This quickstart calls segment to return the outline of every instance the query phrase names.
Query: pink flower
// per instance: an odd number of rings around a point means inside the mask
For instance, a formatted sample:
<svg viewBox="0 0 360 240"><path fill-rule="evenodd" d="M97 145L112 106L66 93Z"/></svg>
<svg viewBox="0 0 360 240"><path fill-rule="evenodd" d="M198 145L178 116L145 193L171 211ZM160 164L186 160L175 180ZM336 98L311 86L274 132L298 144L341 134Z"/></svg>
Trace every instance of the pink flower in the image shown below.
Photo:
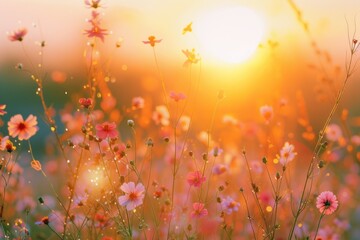
<svg viewBox="0 0 360 240"><path fill-rule="evenodd" d="M100 39L102 40L100 41L104 41L104 36L107 35L108 35L107 30L102 28L97 24L96 25L93 21L92 26L92 28L87 30L85 30L85 34L90 38L92 37L96 37Z"/></svg>
<svg viewBox="0 0 360 240"><path fill-rule="evenodd" d="M326 134L326 138L329 140L334 142L339 140L340 137L342 137L342 131L340 127L336 124L331 124L329 125L328 125L325 132Z"/></svg>
<svg viewBox="0 0 360 240"><path fill-rule="evenodd" d="M141 97L134 97L132 100L132 109L134 109L135 110L144 108L144 99Z"/></svg>
<svg viewBox="0 0 360 240"><path fill-rule="evenodd" d="M18 114L14 116L13 116L8 123L8 127L9 135L12 137L18 137L19 140L27 140L34 135L38 131L37 122L37 117L33 116L34 115L29 115L25 122L22 116L23 115Z"/></svg>
<svg viewBox="0 0 360 240"><path fill-rule="evenodd" d="M85 30L85 33L89 38L94 37L100 38L103 42L104 40L104 36L109 34L108 33L107 30L100 27L100 22L99 13L95 11L92 11L91 19L87 21L92 25L91 29ZM95 3L98 4L98 3L99 2ZM94 2L93 0L92 2Z"/></svg>
<svg viewBox="0 0 360 240"><path fill-rule="evenodd" d="M156 42L157 43L159 43L163 40L161 39L158 40L158 38L157 40L155 36L149 36L148 39L148 41L143 41L144 44L150 44L150 46L155 47Z"/></svg>
<svg viewBox="0 0 360 240"><path fill-rule="evenodd" d="M8 37L10 41L22 41L24 37L27 33L27 29L25 28L21 28L17 30L10 33Z"/></svg>
<svg viewBox="0 0 360 240"><path fill-rule="evenodd" d="M49 225L49 220L48 216L44 216L46 217L42 217L40 221L35 222L36 225Z"/></svg>
<svg viewBox="0 0 360 240"><path fill-rule="evenodd" d="M116 145L113 150L120 159L124 157L126 154L126 148L125 144L121 143L121 144Z"/></svg>
<svg viewBox="0 0 360 240"><path fill-rule="evenodd" d="M171 91L170 94L170 98L177 102L181 100L184 100L186 97L186 95L180 92L178 93Z"/></svg>
<svg viewBox="0 0 360 240"><path fill-rule="evenodd" d="M193 211L191 212L191 216L192 218L199 217L207 216L208 214L208 210L205 208L203 203L200 203L196 202L194 203L193 204Z"/></svg>
<svg viewBox="0 0 360 240"><path fill-rule="evenodd" d="M4 104L0 104L0 116L5 115L7 113L4 109L6 108L6 105Z"/></svg>
<svg viewBox="0 0 360 240"><path fill-rule="evenodd" d="M238 211L240 204L241 203L234 201L234 199L228 196L227 197L222 199L221 204L222 210L227 214L232 214L230 213Z"/></svg>
<svg viewBox="0 0 360 240"><path fill-rule="evenodd" d="M203 184L202 183L206 181L206 177L202 175L203 174L199 171L196 171L188 173L187 177L187 181L190 186L199 187Z"/></svg>
<svg viewBox="0 0 360 240"><path fill-rule="evenodd" d="M104 123L96 125L96 134L99 138L103 139L110 138L115 138L118 136L118 132L116 128L116 124L114 122L110 123L108 122L104 122Z"/></svg>
<svg viewBox="0 0 360 240"><path fill-rule="evenodd" d="M164 126L168 126L170 122L169 121L170 115L166 106L162 105L156 107L155 112L153 112L152 118L154 121L156 125L158 125L160 124Z"/></svg>
<svg viewBox="0 0 360 240"><path fill-rule="evenodd" d="M271 106L265 105L261 107L260 108L260 113L265 120L268 124L273 117L273 108Z"/></svg>
<svg viewBox="0 0 360 240"><path fill-rule="evenodd" d="M290 144L287 142L286 142L280 152L280 158L279 160L282 165L286 165L286 164L294 159L297 154L298 153L294 152L294 145Z"/></svg>
<svg viewBox="0 0 360 240"><path fill-rule="evenodd" d="M322 214L329 215L333 213L337 208L338 206L338 202L336 197L333 193L329 191L324 191L326 192L323 192L317 197L316 206Z"/></svg>
<svg viewBox="0 0 360 240"><path fill-rule="evenodd" d="M137 183L136 187L134 182L130 182L128 183L123 183L121 187L119 188L126 194L124 195L119 197L118 200L121 206L125 206L128 211L135 209L135 208L143 203L145 188L141 183Z"/></svg>
<svg viewBox="0 0 360 240"><path fill-rule="evenodd" d="M52 211L48 216L41 219L41 221L37 222L35 222L35 224L40 225L48 225L52 228L57 232L62 232L63 230L63 223L65 220L65 216L61 213L58 211ZM75 219L76 221L76 218Z"/></svg>

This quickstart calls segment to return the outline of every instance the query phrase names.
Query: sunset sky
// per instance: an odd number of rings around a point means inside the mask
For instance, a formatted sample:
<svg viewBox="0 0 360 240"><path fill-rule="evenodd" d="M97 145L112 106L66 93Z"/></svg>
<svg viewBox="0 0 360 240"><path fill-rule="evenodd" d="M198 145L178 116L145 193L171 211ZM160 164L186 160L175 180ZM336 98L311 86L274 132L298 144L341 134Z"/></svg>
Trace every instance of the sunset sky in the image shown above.
<svg viewBox="0 0 360 240"><path fill-rule="evenodd" d="M285 46L292 45L297 49L307 44L306 37L296 20L295 15L287 1L270 0L252 1L216 1L212 0L206 1L165 1L161 0L145 1L109 0L103 2L103 12L104 26L113 33L106 40L106 44L110 45L121 37L123 41L123 48L120 54L131 62L133 60L144 59L143 52L147 50L143 45L141 41L151 34L163 39L163 46L159 47L160 54L165 58L174 58L181 48L194 47L194 38L189 36L183 37L181 33L182 28L191 21L195 24L197 19L206 13L214 9L226 6L241 6L250 8L262 18L265 24L265 33L262 38L264 42L268 40L279 41ZM33 41L40 40L42 31L43 37L48 43L48 50L49 56L53 56L49 62L56 63L62 60L67 62L74 51L80 51L81 44L87 37L81 37L86 25L85 19L88 18L89 10L84 7L83 1L66 0L62 1L48 0L14 0L3 2L0 12L3 20L0 24L0 32L3 36L0 40L1 62L9 58L9 52L14 53L15 45L11 45L7 40L6 33L22 26L29 28L29 38ZM295 2L303 12L305 20L309 22L311 31L318 42L321 42L326 49L337 55L343 55L346 42L346 27L345 16L349 21L350 28L354 28L353 20L359 12L360 2L352 0L341 1L327 0L303 0ZM37 29L32 28L33 23L38 25ZM217 59L207 59L212 62Z"/></svg>
<svg viewBox="0 0 360 240"><path fill-rule="evenodd" d="M244 1L166 1L160 0L148 1L102 0L102 26L111 32L99 46L106 57L105 61L111 62L110 71L116 76L129 76L140 81L145 85L154 78L154 64L152 50L142 42L152 34L163 41L157 45L156 50L162 70L171 83L186 78L188 73L182 68L185 57L181 50L194 48L202 54L202 74L209 88L214 92L221 88L238 99L241 95L243 100L248 100L255 91L266 99L268 85L281 92L283 88L288 92L301 86L313 83L316 77L308 69L308 65L317 61L308 37L299 23L293 10L288 2L278 0ZM27 27L29 32L23 43L28 50L28 54L36 59L38 51L34 44L44 39L47 45L44 52L44 67L50 71L65 71L69 76L84 73L85 69L83 54L88 40L83 31L89 27L86 20L90 15L91 10L86 8L83 1L65 0L61 1L47 0L15 0L5 2L0 9L1 16L0 33L4 36L0 38L0 64L14 64L18 62L26 63L20 44L9 42L6 34L20 27ZM233 64L224 62L210 55L208 49L203 49L196 31L190 34L182 35L182 29L192 21L196 26L198 20L212 11L224 7L245 7L252 10L261 20L264 28L260 42L261 47L257 48L246 61ZM349 23L350 34L354 31L356 18L360 10L360 2L352 0L341 1L317 0L294 1L302 11L304 20L308 23L311 35L321 49L328 52L334 66L343 68L348 45L346 18ZM122 38L121 48L115 50L115 42ZM275 52L269 46L269 41L276 44ZM289 86L284 79L291 80L293 84ZM247 35L247 32L238 32L238 36ZM264 87L257 90L259 84ZM212 26L206 26L212 30Z"/></svg>

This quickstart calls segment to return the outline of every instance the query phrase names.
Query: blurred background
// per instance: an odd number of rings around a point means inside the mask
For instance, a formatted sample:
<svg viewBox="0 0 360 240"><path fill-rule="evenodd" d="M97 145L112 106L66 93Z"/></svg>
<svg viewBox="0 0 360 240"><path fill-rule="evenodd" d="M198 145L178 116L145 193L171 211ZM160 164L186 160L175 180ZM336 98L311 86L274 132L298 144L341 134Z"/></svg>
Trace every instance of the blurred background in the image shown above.
<svg viewBox="0 0 360 240"><path fill-rule="evenodd" d="M208 126L218 91L223 90L226 96L218 112L219 117L229 113L244 121L256 121L260 120L259 107L267 104L275 106L282 103L301 109L299 116L308 118L316 133L320 130L334 102L334 97L345 79L345 65L349 57L352 38L360 39L359 21L360 1L356 0L301 0L295 1L263 0L242 1L220 0L189 1L137 0L105 0L100 2L101 26L109 31L104 40L96 42L99 51L96 55L110 90L117 101L117 108L121 109L125 106L131 106L131 99L136 96L142 96L154 105L162 104L158 67L169 90L187 92L189 80L199 79L198 104L199 111L194 115L196 127ZM86 82L88 67L86 63L89 40L84 31L90 27L87 21L91 16L91 11L81 0L31 0L2 1L0 12L0 104L6 104L8 114L2 117L4 124L15 114L44 116L39 98L35 94L37 86L25 71L18 71L15 66L20 63L27 69L40 64L44 75L44 93L48 105L59 111L67 107L68 102L76 104L83 86ZM242 61L228 63L211 54L212 49L206 48L206 41L211 41L228 23L221 21L224 16L207 14L224 7L230 8L242 7L248 9L257 16L262 25L259 34L254 50ZM353 133L359 133L360 119L359 71L356 66L333 122L338 121L342 109L348 109L350 128ZM245 28L253 23L245 17L233 20L235 26L229 36L224 37L224 43L211 48L222 49L231 38L245 38L258 28ZM202 61L190 67L183 67L186 57L181 50L194 49L200 54ZM41 130L32 140L37 152L46 152L43 147L50 130ZM22 26L29 30L23 42L10 42L7 35ZM155 63L153 48L143 43L151 34L162 40L155 48L158 64ZM183 34L183 30L191 21L194 27L192 32ZM61 133L64 129L58 113L56 117ZM45 45L41 56L39 44L45 40ZM245 25L244 29L237 31L236 24ZM301 130L294 121L292 131ZM46 129L43 121L39 120L40 129ZM295 115L295 109L289 108L289 114ZM199 33L205 29L209 35Z"/></svg>
<svg viewBox="0 0 360 240"><path fill-rule="evenodd" d="M344 69L346 60L349 55L349 35L357 38L358 13L360 9L360 2L351 0L341 1L318 0L287 1L268 0L254 1L140 1L109 0L100 2L101 26L109 31L104 42L99 41L99 58L109 80L109 87L120 104L129 104L133 96L146 96L157 99L160 86L152 49L142 42L152 35L163 41L155 47L159 66L169 90L185 91L187 79L201 77L199 99L203 99L199 106L205 111L211 109L215 100L208 96L215 96L220 89L225 91L226 99L221 109L222 113L233 112L245 119L250 120L258 115L258 107L267 104L273 104L280 99L295 101L290 97L302 92L311 122L316 127L320 127L333 103L334 95L341 85L344 78ZM36 86L26 73L17 71L15 65L22 62L25 70L31 68L31 64L37 65L42 61L42 71L46 73L44 83L45 87L44 91L48 104L58 109L64 107L74 93L79 91L86 80L87 69L85 55L88 39L84 32L88 28L91 11L82 1L24 0L5 1L0 10L1 18L0 27L0 103L7 104L8 113L3 120L18 112L40 114L42 110L38 98L34 97ZM247 7L259 18L262 24L261 36L255 50L244 61L237 63L228 63L210 55L208 49L203 49L204 42L196 28L197 22L202 21L202 28L207 28L211 37L227 23L222 23L222 16L206 25L208 19L201 18L211 11L224 7L232 8L240 7ZM360 74L356 71L348 85L341 106L348 108L353 116L360 115L358 88L360 83L356 80ZM181 50L194 48L199 52L202 58L201 66L195 64L191 69L183 67L183 63L186 59ZM7 35L20 27L26 27L29 31L22 43L9 41ZM183 28L192 21L194 25L194 32L183 35ZM234 30L240 39L250 33L245 30ZM39 44L43 40L46 46L41 57ZM238 24L249 22L246 18L240 19ZM357 127L358 122L355 118L353 127ZM114 47L118 42L121 48Z"/></svg>

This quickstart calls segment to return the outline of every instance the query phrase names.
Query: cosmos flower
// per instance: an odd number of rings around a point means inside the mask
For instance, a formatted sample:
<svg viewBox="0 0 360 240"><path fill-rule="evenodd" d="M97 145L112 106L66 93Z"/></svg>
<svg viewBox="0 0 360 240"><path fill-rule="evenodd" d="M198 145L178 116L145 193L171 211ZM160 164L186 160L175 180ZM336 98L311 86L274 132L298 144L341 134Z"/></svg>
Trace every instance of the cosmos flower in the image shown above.
<svg viewBox="0 0 360 240"><path fill-rule="evenodd" d="M8 123L8 127L9 135L12 137L18 137L19 140L27 140L34 135L38 130L37 123L37 117L31 115L30 114L26 120L23 119L22 115L18 114L14 116L13 116Z"/></svg>
<svg viewBox="0 0 360 240"><path fill-rule="evenodd" d="M119 188L125 193L124 195L119 197L118 200L121 206L125 206L128 211L130 211L141 205L142 205L144 197L145 188L143 184L139 183L135 186L135 182L131 182L127 183L123 183L121 187Z"/></svg>
<svg viewBox="0 0 360 240"><path fill-rule="evenodd" d="M108 35L107 29L105 29L101 28L98 24L92 23L92 25L91 29L85 30L85 33L89 38L94 37L101 39L102 42L104 42L104 36L107 35Z"/></svg>
<svg viewBox="0 0 360 240"><path fill-rule="evenodd" d="M187 58L185 62L184 61L184 65L185 67L190 65L191 64L195 64L201 60L201 59L197 53L196 54L195 49L190 50L186 49L187 50L182 50L183 53L186 57Z"/></svg>
<svg viewBox="0 0 360 240"><path fill-rule="evenodd" d="M141 97L134 97L132 100L132 109L135 110L144 108L144 99Z"/></svg>
<svg viewBox="0 0 360 240"><path fill-rule="evenodd" d="M158 105L153 113L152 118L154 121L156 125L158 125L160 124L164 126L168 126L170 122L169 120L170 116L168 109L164 105L160 105L159 107Z"/></svg>
<svg viewBox="0 0 360 240"><path fill-rule="evenodd" d="M176 93L178 92L175 92L171 91L170 94L170 98L174 100L176 102L178 102L185 99L186 97L186 95L180 92Z"/></svg>
<svg viewBox="0 0 360 240"><path fill-rule="evenodd" d="M161 39L156 39L156 37L154 36L149 36L148 39L148 41L143 41L144 44L150 44L150 46L155 47L156 42L157 43L159 43L163 40Z"/></svg>
<svg viewBox="0 0 360 240"><path fill-rule="evenodd" d="M342 131L340 127L336 124L329 124L326 129L325 134L326 132L326 138L330 141L336 142L337 141L343 136Z"/></svg>
<svg viewBox="0 0 360 240"><path fill-rule="evenodd" d="M193 211L191 213L191 217L194 218L198 218L203 217L208 215L208 211L205 207L203 203L202 203L197 202L193 203Z"/></svg>
<svg viewBox="0 0 360 240"><path fill-rule="evenodd" d="M93 8L96 9L100 7L100 1L102 0L85 0L84 3L85 1L85 6L86 4L89 8Z"/></svg>
<svg viewBox="0 0 360 240"><path fill-rule="evenodd" d="M99 138L103 139L110 138L115 138L118 136L118 132L116 128L117 127L115 123L114 122L110 123L108 122L104 122L104 123L96 125L96 134Z"/></svg>
<svg viewBox="0 0 360 240"><path fill-rule="evenodd" d="M225 213L229 215L230 213L238 211L240 204L241 203L234 201L234 199L229 196L226 196L228 197L222 199L221 204L222 209Z"/></svg>
<svg viewBox="0 0 360 240"><path fill-rule="evenodd" d="M19 41L21 42L26 34L27 34L27 29L25 28L21 28L19 29L14 31L9 34L8 37L10 41Z"/></svg>
<svg viewBox="0 0 360 240"><path fill-rule="evenodd" d="M188 173L187 177L187 181L190 186L199 187L206 181L206 177L202 175L203 174L199 171L196 171Z"/></svg>
<svg viewBox="0 0 360 240"><path fill-rule="evenodd" d="M328 191L324 191L317 197L316 206L322 214L329 215L333 213L337 208L338 206L338 202L336 197L332 192Z"/></svg>
<svg viewBox="0 0 360 240"><path fill-rule="evenodd" d="M179 118L179 125L183 132L184 131L188 131L188 128L189 130L191 120L189 116L183 115Z"/></svg>
<svg viewBox="0 0 360 240"><path fill-rule="evenodd" d="M35 222L36 225L49 225L49 217L47 216L43 217L42 217L40 221Z"/></svg>
<svg viewBox="0 0 360 240"><path fill-rule="evenodd" d="M294 152L294 145L290 144L287 142L286 142L280 152L280 158L279 160L282 165L286 165L286 164L294 159L297 154L298 153Z"/></svg>

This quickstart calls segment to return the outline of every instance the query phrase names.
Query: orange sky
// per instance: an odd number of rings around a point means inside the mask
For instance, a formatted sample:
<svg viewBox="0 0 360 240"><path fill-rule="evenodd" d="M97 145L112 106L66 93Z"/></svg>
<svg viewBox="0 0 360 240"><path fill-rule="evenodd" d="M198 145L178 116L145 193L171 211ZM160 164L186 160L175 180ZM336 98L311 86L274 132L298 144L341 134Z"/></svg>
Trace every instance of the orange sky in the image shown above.
<svg viewBox="0 0 360 240"><path fill-rule="evenodd" d="M147 51L140 41L152 34L164 39L164 46L159 47L159 54L163 54L165 58L181 54L180 49L193 46L193 42L187 38L182 38L181 31L183 26L197 18L200 13L218 6L237 4L250 7L263 16L266 22L266 34L263 40L271 39L289 44L307 44L304 34L297 22L294 14L286 1L272 0L236 1L232 0L220 1L209 0L205 1L151 0L132 1L126 0L106 0L102 9L104 22L104 26L111 30L113 34L106 39L106 45L113 44L118 37L122 37L124 41L121 55L129 60L144 60L143 51ZM21 26L29 28L29 38L33 42L41 39L39 30L32 27L32 23L37 23L41 28L44 38L48 43L48 63L73 62L69 59L74 57L74 52L81 52L80 47L86 39L81 32L87 26L85 20L89 15L90 10L84 7L83 1L65 0L61 1L53 0L6 0L2 5L0 12L3 20L0 24L0 32L3 36L0 40L0 63L4 60L4 56L16 54L17 45L9 43L5 33ZM302 0L296 2L303 11L305 19L309 22L312 31L318 41L323 43L325 47L336 54L343 51L346 38L346 25L344 16L350 19L350 25L353 26L351 19L360 12L360 1L348 0L341 1L327 0Z"/></svg>
<svg viewBox="0 0 360 240"><path fill-rule="evenodd" d="M252 9L262 16L265 21L266 32L262 41L263 45L269 40L280 43L275 56L266 49L260 49L246 62L235 65L227 65L212 59L203 59L204 77L211 82L220 81L226 87L231 88L231 84L223 79L238 81L243 78L249 78L246 72L251 72L251 78L265 78L270 74L274 74L274 67L279 72L286 71L289 75L295 73L305 66L307 61L314 61L314 54L309 44L309 40L297 21L295 15L287 1L273 0L227 0L221 1L209 0L205 1L175 0L168 1L160 0L140 0L136 1L124 0L103 0L103 26L113 33L105 39L103 55L113 60L113 72L122 71L122 66L127 66L128 74L138 74L146 77L149 71L153 72L154 64L152 50L141 42L151 34L163 39L156 49L162 69L165 75L180 79L185 78L187 73L181 68L184 58L181 49L197 47L192 36L182 36L182 28L191 21L195 20L202 12L221 6L238 4ZM45 62L44 67L53 70L61 70L72 74L79 69L85 69L83 55L85 44L87 40L82 31L89 26L85 19L89 17L91 10L85 7L83 1L67 0L8 0L3 3L0 9L0 16L6 20L0 22L0 53L0 65L10 61L23 61L24 57L19 44L8 41L6 33L24 25L30 32L23 43L31 56L36 57L37 51L33 46L35 41L45 39L47 43L44 55ZM354 29L353 19L360 10L360 1L350 0L339 1L329 0L297 0L297 4L303 11L305 20L309 22L311 31L315 40L325 49L329 51L335 63L343 67L347 43L347 34L345 16L349 19L350 28ZM123 46L114 52L114 43L120 36L123 40ZM269 65L273 58L279 60L280 64L276 66ZM304 63L299 65L299 59L303 59ZM36 28L32 27L33 23L37 24ZM223 71L216 71L219 67ZM274 78L281 78L280 74Z"/></svg>

